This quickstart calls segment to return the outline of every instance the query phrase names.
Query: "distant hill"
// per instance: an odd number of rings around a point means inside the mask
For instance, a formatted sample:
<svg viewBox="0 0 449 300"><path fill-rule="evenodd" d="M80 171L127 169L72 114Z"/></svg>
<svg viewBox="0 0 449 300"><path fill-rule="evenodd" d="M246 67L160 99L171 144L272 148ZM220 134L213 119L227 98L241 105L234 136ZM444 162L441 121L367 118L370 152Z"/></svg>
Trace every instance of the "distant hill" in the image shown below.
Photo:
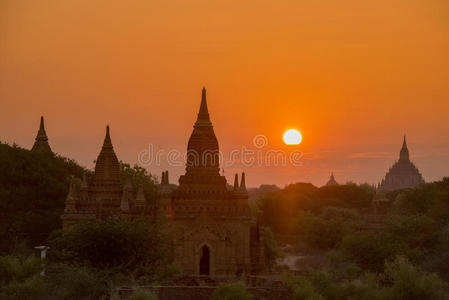
<svg viewBox="0 0 449 300"><path fill-rule="evenodd" d="M24 149L15 145L11 146L0 142L0 254L9 252L20 244L25 243L31 247L44 243L51 231L61 227L60 215L64 208L64 203L68 190L70 177L81 178L85 169L72 160L50 153L41 153Z"/></svg>

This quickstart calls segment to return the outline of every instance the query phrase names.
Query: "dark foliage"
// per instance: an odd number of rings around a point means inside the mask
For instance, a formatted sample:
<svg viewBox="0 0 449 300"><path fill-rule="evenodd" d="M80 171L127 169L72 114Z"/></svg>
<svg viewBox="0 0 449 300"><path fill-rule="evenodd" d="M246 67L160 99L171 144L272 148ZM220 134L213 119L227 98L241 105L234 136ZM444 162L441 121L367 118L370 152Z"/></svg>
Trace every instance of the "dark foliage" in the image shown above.
<svg viewBox="0 0 449 300"><path fill-rule="evenodd" d="M318 188L309 183L298 183L289 186L278 192L268 194L259 199L258 204L262 213L261 218L262 223L273 228L274 232L278 235L290 235L294 229L299 211L309 211L315 214L319 214L328 206L343 208L350 208L360 210L366 209L370 206L373 195L373 190L365 185L358 186L354 184L331 186L326 186Z"/></svg>
<svg viewBox="0 0 449 300"><path fill-rule="evenodd" d="M81 178L84 170L72 160L52 154L34 152L14 146L0 143L0 253L10 253L19 243L24 242L32 247L44 242L52 231L61 226L60 216L64 207L64 201L68 192L69 182L72 176Z"/></svg>
<svg viewBox="0 0 449 300"><path fill-rule="evenodd" d="M99 269L114 269L120 271L138 270L142 268L142 272L150 272L155 269L158 263L169 261L171 258L167 246L168 239L163 235L160 225L154 223L149 225L147 221L141 220L128 221L112 220L95 221L80 223L68 230L56 232L50 240L49 244L51 248L49 254L50 260L71 263L93 267Z"/></svg>

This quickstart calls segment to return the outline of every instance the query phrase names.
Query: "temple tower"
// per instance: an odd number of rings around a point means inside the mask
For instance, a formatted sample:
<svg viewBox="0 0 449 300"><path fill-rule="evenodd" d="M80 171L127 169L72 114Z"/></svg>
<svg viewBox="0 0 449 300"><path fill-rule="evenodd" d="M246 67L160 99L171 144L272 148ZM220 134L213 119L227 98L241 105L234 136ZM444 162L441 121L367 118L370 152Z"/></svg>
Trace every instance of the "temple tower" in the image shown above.
<svg viewBox="0 0 449 300"><path fill-rule="evenodd" d="M219 162L219 148L218 141L215 135L208 111L206 96L206 89L203 87L200 107L196 122L193 127L193 131L188 142L187 153L186 174L181 176L179 180L179 192L188 191L203 194L204 192L214 190L214 192L222 194L226 192L226 181L225 177L220 175Z"/></svg>
<svg viewBox="0 0 449 300"><path fill-rule="evenodd" d="M237 174L235 178L234 190L228 190L226 178L220 174L219 161L219 145L213 129L208 110L206 96L206 91L203 87L199 112L190 137L187 147L186 173L179 178L179 187L167 194L165 187L167 178L163 173L161 188L161 199L166 199L170 196L172 213L169 223L174 237L176 263L181 267L186 274L215 276L220 275L234 276L241 274L251 274L260 273L264 269L263 248L255 218L251 216L248 203L248 195L246 189L245 174L243 173L239 184Z"/></svg>
<svg viewBox="0 0 449 300"><path fill-rule="evenodd" d="M331 172L330 179L327 181L326 186L333 186L338 185L338 182L335 180L333 172Z"/></svg>
<svg viewBox="0 0 449 300"><path fill-rule="evenodd" d="M40 126L36 137L35 142L31 150L34 151L42 152L47 153L52 153L51 147L50 146L48 142L48 138L45 129L44 122L44 118L42 115L40 121Z"/></svg>
<svg viewBox="0 0 449 300"><path fill-rule="evenodd" d="M128 178L124 186L122 186L120 176L120 164L114 151L111 139L109 126L107 126L103 145L97 158L94 172L89 183L87 174L84 174L78 193L74 184L71 182L69 194L66 200L66 208L61 218L63 221L63 228L69 228L80 221L114 218L119 218L128 219L146 212L147 206L142 186L139 187L135 196L134 192L135 190Z"/></svg>
<svg viewBox="0 0 449 300"><path fill-rule="evenodd" d="M399 154L399 160L390 168L385 177L378 186L377 192L385 192L409 188L413 188L424 182L424 180L421 174L414 164L410 160L409 156L409 152L406 141L406 137L404 135L402 147Z"/></svg>

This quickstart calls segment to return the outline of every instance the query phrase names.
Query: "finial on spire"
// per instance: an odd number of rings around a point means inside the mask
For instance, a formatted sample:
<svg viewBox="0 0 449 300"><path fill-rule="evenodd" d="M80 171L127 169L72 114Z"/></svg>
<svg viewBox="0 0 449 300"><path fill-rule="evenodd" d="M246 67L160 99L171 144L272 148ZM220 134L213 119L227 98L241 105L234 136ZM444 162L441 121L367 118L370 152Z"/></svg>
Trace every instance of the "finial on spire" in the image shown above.
<svg viewBox="0 0 449 300"><path fill-rule="evenodd" d="M196 126L204 125L206 126L210 126L211 124L209 115L208 110L206 96L206 90L203 86L202 93L200 108L195 125Z"/></svg>
<svg viewBox="0 0 449 300"><path fill-rule="evenodd" d="M237 191L239 189L238 178L238 173L235 174L234 187L234 191Z"/></svg>

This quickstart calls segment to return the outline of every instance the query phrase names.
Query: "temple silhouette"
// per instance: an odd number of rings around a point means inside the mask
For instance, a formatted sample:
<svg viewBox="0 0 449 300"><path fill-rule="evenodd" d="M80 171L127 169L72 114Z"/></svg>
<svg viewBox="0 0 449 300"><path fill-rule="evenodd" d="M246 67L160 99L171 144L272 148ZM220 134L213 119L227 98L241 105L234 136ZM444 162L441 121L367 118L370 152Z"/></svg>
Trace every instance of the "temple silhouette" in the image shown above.
<svg viewBox="0 0 449 300"><path fill-rule="evenodd" d="M51 153L52 151L50 146L48 142L48 138L45 129L44 122L44 118L42 115L40 121L40 126L33 146L31 150L34 151L44 152Z"/></svg>
<svg viewBox="0 0 449 300"><path fill-rule="evenodd" d="M385 176L382 180L378 185L377 192L385 192L402 189L409 188L413 188L424 182L424 180L421 174L417 168L410 160L409 155L409 151L407 147L406 141L406 137L404 135L403 143L402 147L400 151L399 159L389 170Z"/></svg>
<svg viewBox="0 0 449 300"><path fill-rule="evenodd" d="M203 87L200 107L187 148L186 174L179 177L179 187L170 186L168 171L163 171L156 205L148 205L141 186L134 188L128 180L123 187L120 178L120 166L111 141L109 126L107 126L104 142L96 162L94 174L89 183L86 174L79 189L72 183L66 200L64 213L61 217L64 228L69 228L80 221L113 218L130 219L144 215L149 217L157 213L167 215L168 223L168 230L173 238L173 249L176 264L181 267L185 274L202 275L224 275L233 276L243 274L259 274L265 272L265 260L262 236L257 221L250 213L244 173L242 172L240 182L236 173L233 189L228 190L226 178L220 174L218 141L215 135L207 107L206 91Z"/></svg>
<svg viewBox="0 0 449 300"><path fill-rule="evenodd" d="M328 186L334 186L338 185L338 182L335 180L333 172L331 172L330 178L326 183L325 185Z"/></svg>

